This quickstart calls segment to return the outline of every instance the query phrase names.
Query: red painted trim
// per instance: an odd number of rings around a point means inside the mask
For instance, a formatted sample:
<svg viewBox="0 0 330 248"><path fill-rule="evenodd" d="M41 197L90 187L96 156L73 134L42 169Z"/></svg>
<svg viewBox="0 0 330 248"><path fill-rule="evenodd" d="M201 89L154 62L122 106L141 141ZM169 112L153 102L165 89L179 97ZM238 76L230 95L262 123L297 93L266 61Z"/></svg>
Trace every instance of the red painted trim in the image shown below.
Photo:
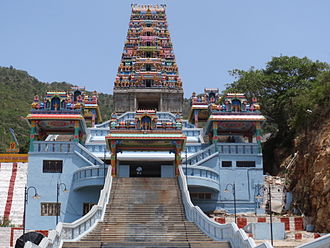
<svg viewBox="0 0 330 248"><path fill-rule="evenodd" d="M258 217L257 221L258 223L262 223L266 222L266 217Z"/></svg>
<svg viewBox="0 0 330 248"><path fill-rule="evenodd" d="M83 119L83 117L79 114L69 114L65 115L57 114L31 114L27 116L26 119L71 119Z"/></svg>
<svg viewBox="0 0 330 248"><path fill-rule="evenodd" d="M237 224L238 228L242 228L246 226L247 224L247 218L243 217L238 217L237 220Z"/></svg>
<svg viewBox="0 0 330 248"><path fill-rule="evenodd" d="M226 218L224 217L219 217L215 218L215 221L221 224L225 224L226 222Z"/></svg>
<svg viewBox="0 0 330 248"><path fill-rule="evenodd" d="M17 162L13 163L11 179L10 180L7 197L7 199L4 212L4 219L10 220L9 219L10 214L11 210L13 197L15 183L17 172Z"/></svg>
<svg viewBox="0 0 330 248"><path fill-rule="evenodd" d="M21 230L24 228L18 227L20 228L16 227L12 227L11 229L10 240L10 247L11 247L15 246L13 245L14 241L14 231L17 230Z"/></svg>
<svg viewBox="0 0 330 248"><path fill-rule="evenodd" d="M295 231L302 231L304 230L303 223L303 218L301 217L295 217L294 220Z"/></svg>
<svg viewBox="0 0 330 248"><path fill-rule="evenodd" d="M280 221L285 224L285 231L290 231L290 221L289 217L284 217L280 218Z"/></svg>

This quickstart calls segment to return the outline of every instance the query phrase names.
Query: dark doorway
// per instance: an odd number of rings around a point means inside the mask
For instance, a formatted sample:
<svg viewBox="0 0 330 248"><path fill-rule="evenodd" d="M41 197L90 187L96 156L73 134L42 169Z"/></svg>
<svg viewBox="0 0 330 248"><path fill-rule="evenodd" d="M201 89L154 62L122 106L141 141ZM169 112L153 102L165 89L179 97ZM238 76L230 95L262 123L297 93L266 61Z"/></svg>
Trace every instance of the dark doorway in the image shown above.
<svg viewBox="0 0 330 248"><path fill-rule="evenodd" d="M151 98L152 96L148 99L137 99L138 103L138 109L141 110L157 110L158 112L159 108L159 99L153 99Z"/></svg>
<svg viewBox="0 0 330 248"><path fill-rule="evenodd" d="M161 177L161 166L156 164L154 165L146 165L143 164L139 165L130 165L130 177Z"/></svg>
<svg viewBox="0 0 330 248"><path fill-rule="evenodd" d="M74 92L74 102L76 102L79 95L80 96L81 95L81 91L77 90Z"/></svg>
<svg viewBox="0 0 330 248"><path fill-rule="evenodd" d="M152 87L152 80L148 79L146 80L145 81L145 86L148 87Z"/></svg>
<svg viewBox="0 0 330 248"><path fill-rule="evenodd" d="M58 97L53 97L51 101L51 110L60 110L60 98Z"/></svg>

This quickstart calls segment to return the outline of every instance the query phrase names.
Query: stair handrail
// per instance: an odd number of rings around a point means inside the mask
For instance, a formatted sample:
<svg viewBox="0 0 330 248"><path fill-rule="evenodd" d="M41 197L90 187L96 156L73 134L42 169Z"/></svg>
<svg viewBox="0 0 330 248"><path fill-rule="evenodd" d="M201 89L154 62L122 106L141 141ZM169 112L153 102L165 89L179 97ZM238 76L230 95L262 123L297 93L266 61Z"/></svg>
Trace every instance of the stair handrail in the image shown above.
<svg viewBox="0 0 330 248"><path fill-rule="evenodd" d="M111 166L109 165L105 182L104 186L100 193L98 204L93 206L91 210L87 214L75 221L71 223L65 223L59 222L54 230L50 230L48 237L43 238L39 245L34 244L30 242L27 242L24 247L27 248L57 248L62 247L63 241L75 241L80 239L94 228L98 223L98 222L103 221L105 213L106 207L109 201L112 184Z"/></svg>
<svg viewBox="0 0 330 248"><path fill-rule="evenodd" d="M299 246L296 248L329 248L330 246L330 234L327 234L312 241L308 243Z"/></svg>
<svg viewBox="0 0 330 248"><path fill-rule="evenodd" d="M189 193L185 176L183 172L182 166L179 166L179 172L178 181L180 186L183 205L184 205L185 213L188 220L195 223L202 231L210 237L216 240L223 241L228 241L231 243L231 247L236 248L274 248L267 242L263 243L257 246L252 238L248 237L244 231L244 230L238 228L235 223L225 224L221 224L214 221L209 218L198 206L194 206L191 201Z"/></svg>
<svg viewBox="0 0 330 248"><path fill-rule="evenodd" d="M103 161L97 157L92 153L85 147L79 143L74 143L76 144L74 148L74 152L75 151L79 153L89 161L93 164L96 165L103 165ZM84 151L83 152L86 154L82 154L80 151ZM96 163L98 164L94 164L94 162ZM79 148L81 150L79 151ZM87 156L84 155L87 154ZM91 159L93 160L90 160Z"/></svg>
<svg viewBox="0 0 330 248"><path fill-rule="evenodd" d="M196 163L193 164L195 164L216 153L217 153L216 147L215 144L211 144L213 145L210 145L200 151L197 152L188 157L187 160L190 161L196 157ZM206 154L207 156L205 158L199 159L200 154L201 155L203 156L203 154ZM186 160L183 156L182 163L185 163L186 161ZM212 152L208 154L209 151L211 150L214 149L214 152L210 151Z"/></svg>
<svg viewBox="0 0 330 248"><path fill-rule="evenodd" d="M108 120L99 124L96 124L95 126L96 128L109 127L110 120Z"/></svg>

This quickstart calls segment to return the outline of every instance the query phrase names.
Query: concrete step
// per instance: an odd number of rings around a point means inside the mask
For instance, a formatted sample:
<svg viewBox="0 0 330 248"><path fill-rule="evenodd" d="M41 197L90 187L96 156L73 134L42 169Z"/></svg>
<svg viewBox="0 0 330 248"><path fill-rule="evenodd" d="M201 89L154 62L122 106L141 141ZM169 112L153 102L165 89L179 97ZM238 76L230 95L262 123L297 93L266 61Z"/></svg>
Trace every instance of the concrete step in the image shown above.
<svg viewBox="0 0 330 248"><path fill-rule="evenodd" d="M164 247L162 248L187 247L205 248L222 247L226 248L230 247L228 242L215 242L199 230L195 224L187 221L185 216L178 184L175 178L168 179L154 178L114 178L111 192L110 203L106 210L104 221L99 223L95 229L87 235L79 242L65 242L63 247L72 248L78 247L129 248L134 247L141 248Z"/></svg>
<svg viewBox="0 0 330 248"><path fill-rule="evenodd" d="M68 242L63 245L63 247L72 248L84 248L89 247L91 248L95 247L110 248L117 248L121 247L122 248L126 247L131 248L131 247L140 248L151 248L155 247L170 248L176 248L174 247L181 248L191 247L198 248L228 248L230 247L227 242L207 242L209 241L201 242L190 242L188 243L187 241L181 242L159 242L155 243L149 242L115 242L109 243L103 242L85 241L83 242Z"/></svg>

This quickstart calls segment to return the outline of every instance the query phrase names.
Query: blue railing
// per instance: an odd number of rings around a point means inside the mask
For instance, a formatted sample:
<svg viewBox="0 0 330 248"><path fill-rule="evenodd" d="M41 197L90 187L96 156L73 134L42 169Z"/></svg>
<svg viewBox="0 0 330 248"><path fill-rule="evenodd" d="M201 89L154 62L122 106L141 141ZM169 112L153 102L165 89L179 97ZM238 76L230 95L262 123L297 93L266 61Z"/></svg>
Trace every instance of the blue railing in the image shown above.
<svg viewBox="0 0 330 248"><path fill-rule="evenodd" d="M103 144L89 144L85 146L87 147L85 148L87 148L89 152L98 152L102 153L100 152L104 153L104 151L107 151L106 146L105 144L101 145Z"/></svg>
<svg viewBox="0 0 330 248"><path fill-rule="evenodd" d="M77 155L83 159L91 165L103 165L103 161L99 159L99 158L95 156L91 153L89 151L87 148L78 143L75 143L74 150L74 151Z"/></svg>
<svg viewBox="0 0 330 248"><path fill-rule="evenodd" d="M217 146L218 152L221 154L257 154L261 153L260 149L258 144L254 143L218 143Z"/></svg>
<svg viewBox="0 0 330 248"><path fill-rule="evenodd" d="M189 130L183 129L183 134L187 136L195 136L193 137L197 136L198 137L201 133L201 131L199 130Z"/></svg>
<svg viewBox="0 0 330 248"><path fill-rule="evenodd" d="M187 161L188 165L195 165L200 162L209 157L212 155L218 154L217 153L217 151L215 145L211 145L206 148L205 149L198 152L189 157L188 157ZM182 164L185 164L186 162L185 158L184 160L183 158Z"/></svg>
<svg viewBox="0 0 330 248"><path fill-rule="evenodd" d="M97 157L92 154L87 148L80 144L75 142L69 142L47 141L34 141L33 144L34 148L33 153L74 153L79 157L85 161L90 165L103 165L103 161L101 160Z"/></svg>
<svg viewBox="0 0 330 248"><path fill-rule="evenodd" d="M194 167L189 167L185 168L183 164L182 166L183 170L188 177L192 176L197 177L204 178L208 178L214 180L219 180L219 174L215 171L207 167L200 167L202 166ZM188 173L185 172L187 171Z"/></svg>
<svg viewBox="0 0 330 248"><path fill-rule="evenodd" d="M44 141L34 141L33 144L34 149L33 152L42 153L71 153L75 150L74 149L76 143L72 142L68 142Z"/></svg>
<svg viewBox="0 0 330 248"><path fill-rule="evenodd" d="M96 128L98 129L90 129L90 132L91 136L106 136L110 133L109 129L102 129Z"/></svg>

